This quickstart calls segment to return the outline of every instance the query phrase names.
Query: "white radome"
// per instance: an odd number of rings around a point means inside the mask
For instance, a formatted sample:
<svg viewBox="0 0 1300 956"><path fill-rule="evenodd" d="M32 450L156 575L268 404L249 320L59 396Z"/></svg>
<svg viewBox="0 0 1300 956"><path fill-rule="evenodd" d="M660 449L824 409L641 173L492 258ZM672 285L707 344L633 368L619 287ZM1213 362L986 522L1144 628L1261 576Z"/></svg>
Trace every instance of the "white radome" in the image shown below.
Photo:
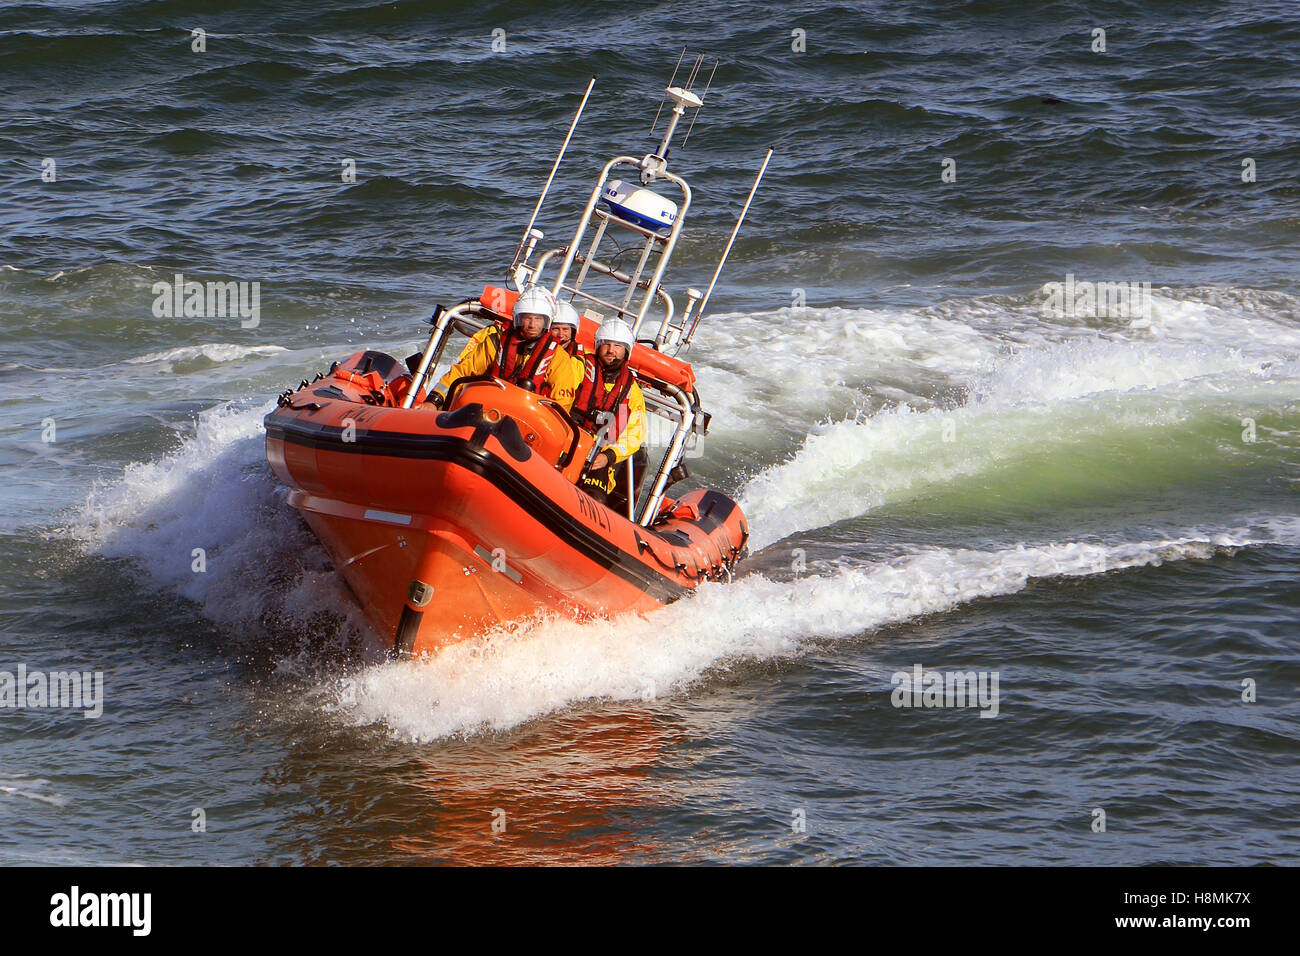
<svg viewBox="0 0 1300 956"><path fill-rule="evenodd" d="M675 202L646 188L615 179L607 181L601 198L618 218L649 229L659 229L670 228L676 220L678 207Z"/></svg>

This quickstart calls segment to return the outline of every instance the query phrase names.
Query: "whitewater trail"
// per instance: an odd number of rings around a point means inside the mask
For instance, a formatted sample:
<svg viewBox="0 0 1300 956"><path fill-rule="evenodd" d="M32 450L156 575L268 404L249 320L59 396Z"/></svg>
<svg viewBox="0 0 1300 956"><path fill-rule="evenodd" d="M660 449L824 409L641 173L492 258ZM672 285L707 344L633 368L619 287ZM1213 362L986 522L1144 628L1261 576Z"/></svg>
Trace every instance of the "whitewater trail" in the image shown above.
<svg viewBox="0 0 1300 956"><path fill-rule="evenodd" d="M753 528L750 548L757 551L792 534L823 527L919 496L940 494L964 478L995 476L1040 461L1064 475L1085 465L1106 464L1125 451L1146 455L1159 448L1167 459L1211 460L1219 455L1212 433L1217 426L1224 438L1240 433L1240 408L1263 411L1285 407L1300 378L1296 364L1270 368L1266 361L1178 348L1156 347L1137 354L1108 343L1064 345L1045 352L1015 353L998 370L971 384L965 405L923 408L901 405L816 428L788 460L765 469L747 483L739 500Z"/></svg>
<svg viewBox="0 0 1300 956"><path fill-rule="evenodd" d="M1297 309L1289 299L1261 304L1248 297L1231 296L1224 302L1180 300L1156 295L1151 315L1106 327L1024 322L1036 310L1022 303L1010 311L1023 327L1014 339L999 331L1009 315L976 303L946 312L946 319L889 312L823 310L816 336L828 359L815 364L822 374L819 384L802 380L780 405L787 419L796 418L791 406L821 408L844 379L847 353L873 369L872 376L933 383L931 394L885 389L885 402L866 415L860 406L838 421L813 423L792 455L749 478L739 499L752 527L751 549L759 550L790 535L832 525L890 504L937 492L962 479L1004 472L1046 455L1057 455L1063 471L1122 446L1138 449L1154 441L1167 447L1181 440L1205 446L1181 448L1179 455L1216 454L1208 432L1219 422L1225 436L1240 428L1241 411L1280 413L1300 392L1300 333L1290 319ZM722 434L736 421L751 435L761 430L744 397L728 394L734 414L722 424ZM873 348L846 347L845 338L863 339L867 329ZM745 320L728 325L733 343L745 336ZM918 325L924 335L899 336L898 329ZM779 323L783 336L797 336L788 323ZM765 368L753 354L750 368Z"/></svg>
<svg viewBox="0 0 1300 956"><path fill-rule="evenodd" d="M210 343L200 345L179 347L149 353L124 360L122 364L165 364L169 371L173 363L193 361L197 359L204 359L213 363L223 363L235 361L251 356L262 356L285 352L289 350L278 345L244 346L227 343Z"/></svg>
<svg viewBox="0 0 1300 956"><path fill-rule="evenodd" d="M634 701L677 694L736 663L796 657L832 640L861 638L877 628L952 609L980 598L1016 593L1036 578L1077 577L1186 559L1207 559L1217 552L1268 543L1300 544L1300 519L1278 518L1259 521L1248 527L1157 539L1105 542L1066 542L989 551L928 548L879 564L851 565L790 581L774 581L752 574L729 585L707 584L691 597L648 614L584 624L552 618L511 633L505 630L447 649L431 659L375 665L344 679L327 682L318 689L319 706L356 725L380 724L397 738L423 742L449 736L504 730L583 701L598 699ZM887 672L881 671L882 686L888 686Z"/></svg>
<svg viewBox="0 0 1300 956"><path fill-rule="evenodd" d="M1092 363L1101 380L1091 389L1154 386L1185 373L1160 367L1166 360L1185 365L1257 365L1300 356L1300 300L1284 294L1245 289L1211 287L1153 292L1149 315L1120 319L1066 317L1044 314L1042 295L978 298L913 309L785 308L765 313L717 315L702 328L698 345L691 354L716 434L750 440L768 430L806 430L806 422L824 419L830 409L856 411L874 399L900 404L930 403L940 396L957 403L967 388L997 373L1009 390L1016 382L1001 369L1010 357L1078 349L1086 364L1088 349L1099 358L1121 357L1122 369L1106 369L1103 362ZM1088 392L1085 381L1058 380L1060 388L1077 395ZM1025 376L1034 376L1033 363L1021 360ZM1049 362L1041 370L1044 379L1053 372ZM1038 383L1043 398L1050 381Z"/></svg>
<svg viewBox="0 0 1300 956"><path fill-rule="evenodd" d="M992 550L917 547L888 561L813 568L814 573L781 582L750 574L729 585L708 584L692 597L654 612L586 623L549 618L501 630L420 661L373 664L346 678L323 676L311 661L294 660L288 667L316 686L308 696L324 712L353 725L381 724L397 737L419 741L510 727L587 699L634 700L677 693L732 663L797 656L827 640L857 637L883 625L944 611L979 598L1014 593L1033 579L1098 574L1268 543L1300 544L1300 519L1276 517L1233 528L1192 530L1157 538L1054 542ZM365 628L354 602L327 566L327 558L284 502L262 460L261 418L268 408L224 407L202 415L197 433L166 459L130 466L120 482L95 490L69 530L89 554L130 558L153 587L195 600L209 618L233 629L254 628L270 608L286 619L311 620L325 607L359 630ZM207 546L207 571L193 574L190 555L195 546Z"/></svg>
<svg viewBox="0 0 1300 956"><path fill-rule="evenodd" d="M761 470L743 491L755 548L944 486L963 475L990 475L1033 456L1056 456L1068 470L1088 445L1144 447L1155 436L1204 431L1205 421L1230 420L1242 401L1269 408L1294 396L1300 338L1286 323L1245 318L1228 308L1211 323L1206 305L1175 304L1142 329L1045 331L1011 349L996 330L996 311L973 307L963 317L925 318L931 338L915 348L914 317L886 312L821 315L829 329L809 346L829 357L803 380L751 386L780 389L789 402L821 401L834 389L861 394L845 377L852 367L830 343L847 321L878 344L880 362L924 364L926 374L957 388L950 404L893 405L804 431L796 454ZM421 740L511 727L586 699L633 700L676 693L736 662L796 656L828 640L860 637L878 627L944 611L980 598L1015 593L1034 579L1098 574L1272 543L1300 544L1300 520L1267 515L1220 527L1167 527L1135 537L1120 533L1073 540L1028 542L993 550L912 546L887 561L818 566L794 580L773 581L752 573L727 586L707 584L695 596L654 612L583 624L548 618L496 632L417 662L376 663L345 678L304 665L314 704L346 724L381 724L399 738ZM206 616L236 632L254 631L268 620L318 623L324 608L345 628L366 632L360 613L321 549L285 501L265 463L262 421L269 404L228 404L201 413L195 431L162 459L130 465L119 480L97 486L63 529L89 555L129 559L152 588L194 601ZM706 380L733 375L708 358L726 353L713 340L699 363ZM747 321L724 324L740 349ZM207 569L193 571L195 549L203 549ZM793 341L788 328L767 341Z"/></svg>

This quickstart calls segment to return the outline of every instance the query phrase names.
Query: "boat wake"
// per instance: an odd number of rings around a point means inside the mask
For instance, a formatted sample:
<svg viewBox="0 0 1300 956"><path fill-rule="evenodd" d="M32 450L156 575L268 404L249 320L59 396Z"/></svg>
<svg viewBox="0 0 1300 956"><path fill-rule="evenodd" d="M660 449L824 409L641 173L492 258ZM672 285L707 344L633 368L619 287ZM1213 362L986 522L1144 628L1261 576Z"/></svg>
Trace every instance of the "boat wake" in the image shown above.
<svg viewBox="0 0 1300 956"><path fill-rule="evenodd" d="M788 536L922 498L933 510L960 499L994 509L1013 501L1040 502L1071 494L1080 499L1105 500L1170 481L1171 477L1261 463L1288 472L1300 456L1300 439L1291 423L1300 391L1300 303L1280 295L1261 302L1247 290L1194 290L1179 297L1154 296L1152 317L1096 327L1034 320L1038 308L1033 296L994 308L976 301L935 314L825 310L798 323L751 319L720 323L737 342L745 339L747 322L779 326L783 337L802 336L794 327L812 328L826 357L777 404L785 419L765 422L748 397L728 388L732 414L718 428L727 447L787 427L805 402L824 408L851 378L908 385L857 387L841 418L792 435L798 446L784 461L762 468L748 480L739 498L752 527L751 548L756 551ZM751 368L770 366L754 354L739 359ZM846 356L854 356L865 370L851 371ZM783 343L768 341L768 348L781 355Z"/></svg>
<svg viewBox="0 0 1300 956"><path fill-rule="evenodd" d="M181 440L179 447L161 459L129 465L119 480L94 487L62 533L76 541L85 555L129 560L152 589L194 601L206 617L242 638L254 638L269 628L291 629L322 626L320 607L332 608L330 633L314 635L349 640L370 634L359 610L331 568L328 557L287 504L265 462L262 418L274 402L258 407L229 403L201 413L194 434Z"/></svg>
<svg viewBox="0 0 1300 956"><path fill-rule="evenodd" d="M768 546L766 568L651 613L587 624L549 618L485 635L429 659L389 663L380 658L386 642L371 634L364 665L343 677L336 663L294 658L283 670L312 688L312 705L346 725L383 727L396 738L419 741L507 729L584 701L633 701L682 693L742 662L793 658L833 641L863 639L875 629L1021 590L1034 580L1083 577L1271 544L1300 545L1300 518L1267 513L1215 522L1172 515L1133 529L1056 535L1057 540L982 540L980 548L894 542L889 558L850 554L792 575L771 571L789 564L774 546L781 540L915 500L937 515L965 508L991 514L1015 504L1038 505L1072 495L1083 501L1112 501L1184 475L1255 466L1285 479L1300 458L1300 435L1293 426L1300 339L1272 302L1166 303L1144 327L1042 329L1011 344L997 330L1025 319L976 305L931 327L966 344L949 352L891 350L891 330L914 321L896 312L818 313L833 331L817 381L764 383L782 392L795 449L767 450L742 492L755 550ZM271 405L210 408L166 457L129 466L119 480L95 487L64 529L88 555L129 560L150 589L192 600L206 616L237 636L285 626L313 629L317 639L368 634L363 618L323 551L287 505L265 463L262 419ZM890 365L895 380L911 383L904 400L880 402L877 386L860 386L835 345L847 320L880 343L874 361ZM858 411L830 424L790 425L806 392L820 402L838 388L858 396ZM728 395L732 408L714 421L725 450L767 430L744 396ZM697 360L704 383L733 375L715 356L726 352L713 340ZM746 323L772 328L757 316L714 325L743 343ZM1259 430L1254 443L1242 443L1243 417ZM787 328L768 348L797 336ZM204 554L204 571L195 571L195 549Z"/></svg>
<svg viewBox="0 0 1300 956"><path fill-rule="evenodd" d="M349 677L328 681L317 689L318 705L341 720L357 726L381 725L396 738L416 742L506 730L588 700L645 701L685 693L703 680L725 680L729 668L745 663L794 658L842 640L867 640L874 629L953 609L981 598L1016 593L1036 579L1080 577L1189 559L1207 559L1217 554L1266 543L1300 544L1300 519L1276 519L1243 528L1149 540L1057 543L989 551L932 548L919 550L880 564L850 564L790 581L775 581L753 574L730 585L707 584L691 597L651 613L586 624L554 619L447 648L431 659L377 664ZM880 669L881 687L889 687L889 670Z"/></svg>

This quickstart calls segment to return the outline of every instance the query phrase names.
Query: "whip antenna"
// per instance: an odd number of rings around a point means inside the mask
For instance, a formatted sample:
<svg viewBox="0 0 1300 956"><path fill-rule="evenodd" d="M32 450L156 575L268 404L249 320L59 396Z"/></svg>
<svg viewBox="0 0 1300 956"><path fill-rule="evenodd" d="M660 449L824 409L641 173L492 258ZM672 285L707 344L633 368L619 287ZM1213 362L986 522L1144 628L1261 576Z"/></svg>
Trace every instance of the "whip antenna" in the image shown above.
<svg viewBox="0 0 1300 956"><path fill-rule="evenodd" d="M715 60L713 67L706 85L704 93L699 97L702 102L706 97L719 62ZM687 134L683 139L681 145L684 149L700 111L697 109L688 128Z"/></svg>
<svg viewBox="0 0 1300 956"><path fill-rule="evenodd" d="M674 81L682 60L684 57L687 47L684 45L669 82L669 87L672 87ZM649 134L652 138L666 98L662 97Z"/></svg>
<svg viewBox="0 0 1300 956"><path fill-rule="evenodd" d="M510 267L510 276L514 276L516 267L533 232L533 226L565 153L596 81L596 76L593 75L584 94L546 182L521 239ZM533 239L534 246L537 240Z"/></svg>

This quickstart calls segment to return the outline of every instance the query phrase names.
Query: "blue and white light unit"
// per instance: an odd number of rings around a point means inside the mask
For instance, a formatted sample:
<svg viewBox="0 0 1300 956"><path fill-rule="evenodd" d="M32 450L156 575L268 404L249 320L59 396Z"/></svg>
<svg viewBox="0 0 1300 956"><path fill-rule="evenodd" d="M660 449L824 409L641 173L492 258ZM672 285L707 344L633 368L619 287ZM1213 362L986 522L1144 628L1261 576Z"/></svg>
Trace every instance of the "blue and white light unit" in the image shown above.
<svg viewBox="0 0 1300 956"><path fill-rule="evenodd" d="M671 228L677 217L678 207L676 203L648 189L615 179L607 181L601 197L615 217L644 229L658 230Z"/></svg>

